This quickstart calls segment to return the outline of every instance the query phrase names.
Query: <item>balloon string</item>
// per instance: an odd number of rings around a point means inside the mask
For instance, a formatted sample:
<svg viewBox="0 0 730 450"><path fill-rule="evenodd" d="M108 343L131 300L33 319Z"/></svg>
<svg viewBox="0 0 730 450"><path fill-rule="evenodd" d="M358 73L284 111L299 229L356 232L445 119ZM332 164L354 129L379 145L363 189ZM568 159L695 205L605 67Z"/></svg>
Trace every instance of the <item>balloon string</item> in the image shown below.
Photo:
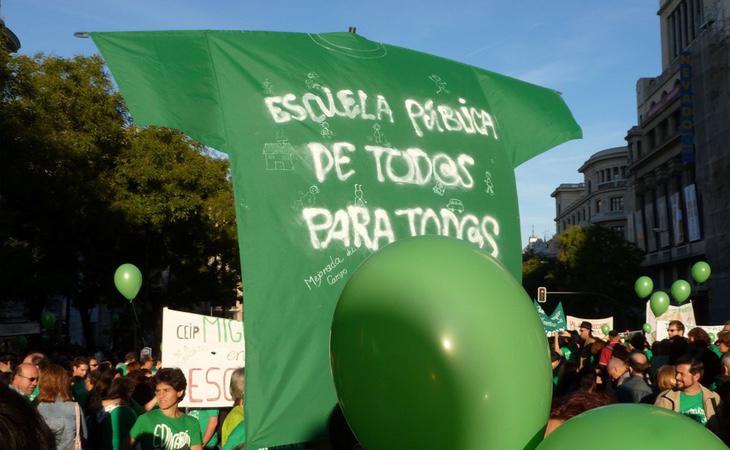
<svg viewBox="0 0 730 450"><path fill-rule="evenodd" d="M144 335L142 332L140 324L137 313L136 312L136 308L133 302L130 302L132 309L135 321L136 327L139 333L142 340L143 345L146 346Z"/></svg>

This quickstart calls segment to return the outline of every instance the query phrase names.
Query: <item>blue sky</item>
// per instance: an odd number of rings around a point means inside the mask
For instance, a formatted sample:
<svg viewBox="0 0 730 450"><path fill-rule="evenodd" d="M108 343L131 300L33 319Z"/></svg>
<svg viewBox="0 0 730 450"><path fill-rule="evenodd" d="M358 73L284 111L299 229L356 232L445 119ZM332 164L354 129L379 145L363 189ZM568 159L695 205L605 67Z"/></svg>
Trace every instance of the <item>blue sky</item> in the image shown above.
<svg viewBox="0 0 730 450"><path fill-rule="evenodd" d="M313 32L346 31L352 24L366 38L439 55L555 89L561 92L583 130L585 139L564 144L525 163L517 169L523 244L533 229L539 237L554 234L554 203L549 194L561 183L583 181L577 169L591 154L606 148L625 144L626 131L636 123L635 85L637 78L657 76L661 70L659 39L658 0L566 0L551 2L537 0L497 1L492 0L439 2L435 1L310 1L123 0L1 0L0 12L6 23L19 37L25 54L40 52L62 56L96 53L92 40L73 38L74 31L113 31L177 29L236 29Z"/></svg>

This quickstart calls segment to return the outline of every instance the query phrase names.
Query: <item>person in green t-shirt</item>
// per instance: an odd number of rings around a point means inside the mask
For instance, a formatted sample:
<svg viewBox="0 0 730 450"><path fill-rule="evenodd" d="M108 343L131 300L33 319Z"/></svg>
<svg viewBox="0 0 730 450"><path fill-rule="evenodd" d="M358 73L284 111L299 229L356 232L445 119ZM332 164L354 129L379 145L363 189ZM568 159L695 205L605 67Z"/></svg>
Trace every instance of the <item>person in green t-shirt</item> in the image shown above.
<svg viewBox="0 0 730 450"><path fill-rule="evenodd" d="M196 409L190 408L187 413L198 420L204 449L215 449L218 445L218 435L217 430L219 411L218 409Z"/></svg>
<svg viewBox="0 0 730 450"><path fill-rule="evenodd" d="M134 387L131 379L119 377L112 381L110 386L106 388L106 382L101 382L97 384L101 398L101 410L95 416L98 429L98 440L96 444L99 450L125 450L129 449L128 437L132 428L136 421L138 416L128 404Z"/></svg>
<svg viewBox="0 0 730 450"><path fill-rule="evenodd" d="M74 399L84 411L86 411L90 393L87 389L86 382L86 378L88 377L89 369L89 362L87 358L83 357L75 357L72 363L72 382L71 391Z"/></svg>
<svg viewBox="0 0 730 450"><path fill-rule="evenodd" d="M158 371L155 377L155 395L159 409L154 409L139 417L130 431L130 446L140 445L141 450L203 450L199 424L196 419L183 413L178 406L179 402L183 399L187 385L184 374L177 368L166 368Z"/></svg>
<svg viewBox="0 0 730 450"><path fill-rule="evenodd" d="M683 414L704 425L716 414L720 399L718 395L700 384L700 380L704 368L702 362L689 356L677 358L675 368L676 390L670 389L662 392L658 395L655 405Z"/></svg>

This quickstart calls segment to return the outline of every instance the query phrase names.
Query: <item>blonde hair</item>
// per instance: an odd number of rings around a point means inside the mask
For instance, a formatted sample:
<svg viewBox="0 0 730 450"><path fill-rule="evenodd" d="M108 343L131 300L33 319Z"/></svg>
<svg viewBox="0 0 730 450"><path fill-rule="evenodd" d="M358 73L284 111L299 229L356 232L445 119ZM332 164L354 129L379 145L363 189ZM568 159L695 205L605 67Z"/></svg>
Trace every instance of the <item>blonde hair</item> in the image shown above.
<svg viewBox="0 0 730 450"><path fill-rule="evenodd" d="M671 365L664 365L660 367L657 373L657 384L660 390L662 391L674 388L676 383L676 373L675 366Z"/></svg>
<svg viewBox="0 0 730 450"><path fill-rule="evenodd" d="M232 373L230 381L230 393L236 405L243 400L244 386L244 368L238 368Z"/></svg>

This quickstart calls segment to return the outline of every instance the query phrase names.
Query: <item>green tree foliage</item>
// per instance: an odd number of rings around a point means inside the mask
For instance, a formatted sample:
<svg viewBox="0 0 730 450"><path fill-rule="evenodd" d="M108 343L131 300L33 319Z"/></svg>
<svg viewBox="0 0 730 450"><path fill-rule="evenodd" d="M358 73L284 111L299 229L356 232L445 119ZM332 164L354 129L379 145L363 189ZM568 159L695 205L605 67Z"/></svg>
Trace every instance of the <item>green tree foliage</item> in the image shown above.
<svg viewBox="0 0 730 450"><path fill-rule="evenodd" d="M557 257L552 259L529 253L525 254L523 260L523 285L533 296L538 286L546 286L549 291L564 291L585 293L576 295L549 295L548 311L558 303L562 301L568 314L591 318L614 316L617 328L637 328L643 323L644 305L636 297L633 291L633 283L640 273L641 252L637 247L609 228L595 225L588 227L572 227L557 236L558 246Z"/></svg>
<svg viewBox="0 0 730 450"><path fill-rule="evenodd" d="M96 303L118 304L123 299L115 292L111 278L117 265L129 261L140 267L146 279L137 301L152 324L161 304L174 306L202 300L227 305L235 301L235 289L240 282L232 188L228 176L228 163L176 131L156 128L140 129L129 125L125 106L106 73L101 59L97 57L10 56L0 49L0 255L3 267L0 271L0 299L23 300L37 319L44 304L58 294L72 299L82 314L88 339L88 309Z"/></svg>

